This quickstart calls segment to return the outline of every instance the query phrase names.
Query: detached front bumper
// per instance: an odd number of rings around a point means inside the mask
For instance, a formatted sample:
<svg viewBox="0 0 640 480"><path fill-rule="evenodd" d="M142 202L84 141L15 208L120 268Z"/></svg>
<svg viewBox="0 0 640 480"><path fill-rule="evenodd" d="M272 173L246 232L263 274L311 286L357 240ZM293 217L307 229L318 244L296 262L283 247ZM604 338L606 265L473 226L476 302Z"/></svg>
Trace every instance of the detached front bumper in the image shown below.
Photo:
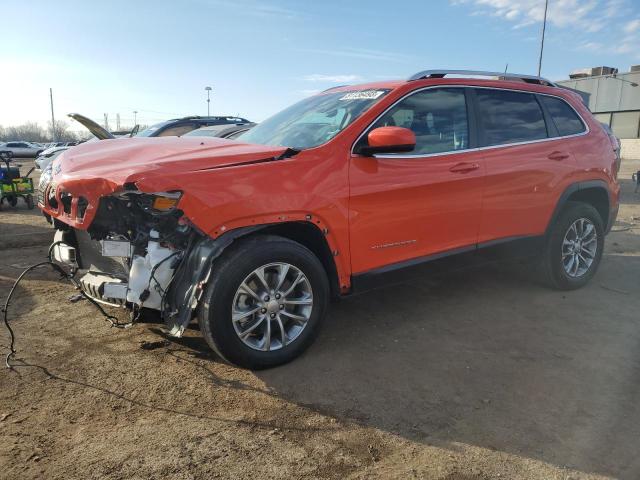
<svg viewBox="0 0 640 480"><path fill-rule="evenodd" d="M249 227L215 239L201 235L194 235L193 240L185 250L172 250L151 239L144 252L132 253L130 257L112 257L104 255L104 241L91 240L88 232L71 228L57 231L52 251L55 259L76 268L81 276L79 283L86 294L97 301L114 306L149 308L159 310L170 335L181 337L192 318L210 276L213 262L236 237L254 229Z"/></svg>
<svg viewBox="0 0 640 480"><path fill-rule="evenodd" d="M80 276L79 283L84 292L93 299L101 303L118 307L126 306L126 290L129 274L129 268L125 258L106 257L102 255L100 242L92 240L86 231L70 229L64 230L56 230L51 250L52 257L57 261L66 265L76 270Z"/></svg>

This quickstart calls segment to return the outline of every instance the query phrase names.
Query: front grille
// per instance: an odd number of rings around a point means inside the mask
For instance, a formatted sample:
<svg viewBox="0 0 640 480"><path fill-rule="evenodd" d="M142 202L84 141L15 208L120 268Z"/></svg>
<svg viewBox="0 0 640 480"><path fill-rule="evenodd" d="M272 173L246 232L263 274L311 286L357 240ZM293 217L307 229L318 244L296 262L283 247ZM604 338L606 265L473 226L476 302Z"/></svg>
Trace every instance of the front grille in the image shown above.
<svg viewBox="0 0 640 480"><path fill-rule="evenodd" d="M46 185L43 186L38 188L36 193L37 197L37 203L43 205L45 205L45 197Z"/></svg>
<svg viewBox="0 0 640 480"><path fill-rule="evenodd" d="M93 271L100 272L128 279L129 271L129 267L126 258L110 257L106 257L102 256L102 248L99 241L91 239L89 233L84 230L75 230L75 234L78 252L78 261L80 268Z"/></svg>
<svg viewBox="0 0 640 480"><path fill-rule="evenodd" d="M88 206L88 202L86 198L81 196L78 198L77 209L77 217L79 220L83 219L86 212L86 210Z"/></svg>
<svg viewBox="0 0 640 480"><path fill-rule="evenodd" d="M60 199L63 206L63 210L65 214L70 215L71 213L72 195L66 192L64 192L60 195Z"/></svg>

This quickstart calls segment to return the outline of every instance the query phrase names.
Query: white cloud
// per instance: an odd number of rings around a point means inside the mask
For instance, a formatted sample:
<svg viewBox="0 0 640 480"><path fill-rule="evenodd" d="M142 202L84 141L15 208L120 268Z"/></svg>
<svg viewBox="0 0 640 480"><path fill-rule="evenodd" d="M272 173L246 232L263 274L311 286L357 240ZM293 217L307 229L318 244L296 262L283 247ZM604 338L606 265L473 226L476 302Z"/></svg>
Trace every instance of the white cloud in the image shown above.
<svg viewBox="0 0 640 480"><path fill-rule="evenodd" d="M290 20L298 19L303 15L301 11L273 5L267 4L259 0L190 0L205 6L218 9L222 8L235 11L244 15L250 16L267 17L275 17L281 20L285 19Z"/></svg>
<svg viewBox="0 0 640 480"><path fill-rule="evenodd" d="M553 0L549 2L548 17L548 23L560 27L573 27L586 30L588 32L595 32L603 29L603 19L623 16L627 10L627 0ZM529 0L450 0L451 5L470 5L490 15L514 22L519 27L540 23L544 17L544 0L533 2Z"/></svg>
<svg viewBox="0 0 640 480"><path fill-rule="evenodd" d="M571 45L576 49L599 55L629 55L640 50L640 10L636 0L549 0L548 27L553 27L553 33L556 41ZM514 31L530 26L529 32L540 27L544 17L544 0L499 0L449 0L452 6L468 6L470 15L480 14L501 19L511 24Z"/></svg>
<svg viewBox="0 0 640 480"><path fill-rule="evenodd" d="M623 28L626 33L631 34L632 34L640 30L640 19L636 19L627 23Z"/></svg>
<svg viewBox="0 0 640 480"><path fill-rule="evenodd" d="M359 75L351 74L336 75L314 74L303 76L303 80L310 82L337 83L347 83L359 81L362 79Z"/></svg>
<svg viewBox="0 0 640 480"><path fill-rule="evenodd" d="M330 49L298 49L297 51L308 53L344 57L391 62L398 62L405 63L411 61L413 57L403 54L377 50L354 48L345 48L340 50Z"/></svg>

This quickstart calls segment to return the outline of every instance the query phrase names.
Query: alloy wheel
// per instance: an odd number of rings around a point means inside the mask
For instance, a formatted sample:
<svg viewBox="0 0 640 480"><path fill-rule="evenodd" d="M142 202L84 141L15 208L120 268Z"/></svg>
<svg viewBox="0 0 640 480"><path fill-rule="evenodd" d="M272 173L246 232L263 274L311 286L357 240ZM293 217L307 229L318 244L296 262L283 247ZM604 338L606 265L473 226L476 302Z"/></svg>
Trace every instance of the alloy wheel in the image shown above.
<svg viewBox="0 0 640 480"><path fill-rule="evenodd" d="M256 269L247 276L236 290L232 307L232 320L235 332L244 344L256 350L267 351L278 350L295 341L306 327L309 321L313 307L313 292L309 281L301 270L289 263L270 263Z"/></svg>
<svg viewBox="0 0 640 480"><path fill-rule="evenodd" d="M565 272L570 278L579 278L586 274L589 270L595 259L598 246L598 236L596 228L592 221L586 218L580 218L573 222L565 234L562 245L562 261Z"/></svg>

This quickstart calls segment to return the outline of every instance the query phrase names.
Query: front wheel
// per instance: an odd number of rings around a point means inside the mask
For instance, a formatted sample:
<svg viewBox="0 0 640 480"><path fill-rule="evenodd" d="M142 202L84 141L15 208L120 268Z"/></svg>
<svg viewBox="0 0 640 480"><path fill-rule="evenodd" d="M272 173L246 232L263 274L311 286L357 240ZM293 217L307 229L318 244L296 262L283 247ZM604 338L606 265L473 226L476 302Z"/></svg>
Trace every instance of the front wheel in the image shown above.
<svg viewBox="0 0 640 480"><path fill-rule="evenodd" d="M542 261L548 283L553 287L564 290L570 290L579 288L585 285L595 274L601 259L604 247L604 228L602 218L596 209L588 204L577 202L569 202L551 229Z"/></svg>
<svg viewBox="0 0 640 480"><path fill-rule="evenodd" d="M273 367L290 361L302 353L311 343L317 334L327 308L329 293L328 280L322 264L314 254L301 244L281 237L269 236L259 236L241 242L216 262L198 314L200 328L209 346L224 359L231 363L247 368L258 369Z"/></svg>

